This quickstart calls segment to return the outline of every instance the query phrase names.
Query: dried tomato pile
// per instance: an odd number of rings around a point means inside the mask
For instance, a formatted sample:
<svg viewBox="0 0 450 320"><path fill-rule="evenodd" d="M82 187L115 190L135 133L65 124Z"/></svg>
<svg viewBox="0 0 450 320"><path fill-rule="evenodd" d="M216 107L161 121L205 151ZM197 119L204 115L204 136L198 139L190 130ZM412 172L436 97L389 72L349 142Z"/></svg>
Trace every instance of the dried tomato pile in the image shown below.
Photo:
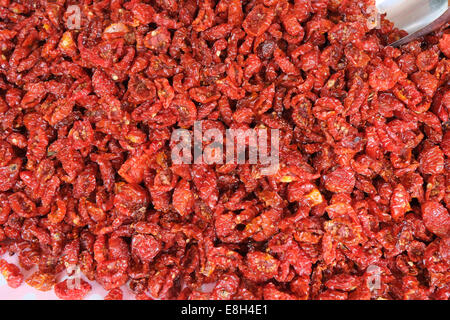
<svg viewBox="0 0 450 320"><path fill-rule="evenodd" d="M0 259L0 271L13 288L24 282L40 290L54 290L58 298L81 299L92 289L86 279L94 280L110 291L106 299L121 299L124 287L141 299L450 299L450 175L449 85L450 73L450 29L445 29L397 49L385 45L405 35L382 17L380 28L372 28L368 22L373 1L365 0L80 0L0 0L0 236L2 254L16 255L20 267ZM243 164L189 165L172 163L170 137L175 128L191 129L197 119L207 128L274 128L280 130L280 169L276 175L260 176L257 165ZM60 279L78 267L84 280L75 288ZM71 5L78 5L81 26L75 27L77 11ZM21 269L32 273L25 280ZM214 284L211 292L203 285Z"/></svg>

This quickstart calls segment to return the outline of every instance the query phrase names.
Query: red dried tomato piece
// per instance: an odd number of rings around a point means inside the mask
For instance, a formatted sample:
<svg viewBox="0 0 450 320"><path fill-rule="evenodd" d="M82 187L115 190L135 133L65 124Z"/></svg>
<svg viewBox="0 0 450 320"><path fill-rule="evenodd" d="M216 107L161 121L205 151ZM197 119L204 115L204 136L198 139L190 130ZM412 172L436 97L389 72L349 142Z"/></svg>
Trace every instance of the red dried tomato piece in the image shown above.
<svg viewBox="0 0 450 320"><path fill-rule="evenodd" d="M198 13L197 17L192 21L192 25L193 29L197 32L201 32L204 31L212 26L214 21L214 12L212 8L212 5L210 0L206 0L201 3Z"/></svg>
<svg viewBox="0 0 450 320"><path fill-rule="evenodd" d="M440 237L448 237L450 233L450 215L447 209L438 202L434 201L427 201L421 205L423 221L427 229Z"/></svg>
<svg viewBox="0 0 450 320"><path fill-rule="evenodd" d="M128 265L128 261L123 259L117 260L106 260L98 263L95 272L95 277L96 281L102 285L105 290L111 290L119 287L126 283L128 279L127 271Z"/></svg>
<svg viewBox="0 0 450 320"><path fill-rule="evenodd" d="M128 183L132 183L137 184L142 182L144 178L144 173L146 166L146 164L149 160L147 154L143 153L141 154L135 154L130 156L122 165L118 171L118 174L124 178Z"/></svg>
<svg viewBox="0 0 450 320"><path fill-rule="evenodd" d="M433 96L437 89L439 85L438 80L437 78L428 72L423 71L419 71L411 75L412 80L416 83L418 89L420 90L428 96Z"/></svg>
<svg viewBox="0 0 450 320"><path fill-rule="evenodd" d="M341 23L337 24L329 30L328 37L329 41L333 44L337 43L344 44L358 40L363 38L364 32L364 26L362 26L360 22L348 22L346 23Z"/></svg>
<svg viewBox="0 0 450 320"><path fill-rule="evenodd" d="M423 174L437 174L441 173L444 169L444 156L442 150L437 146L427 149L421 153L419 157L420 165L420 169Z"/></svg>
<svg viewBox="0 0 450 320"><path fill-rule="evenodd" d="M361 226L345 217L337 217L337 218L325 222L324 229L337 241L343 243L347 245L356 245L362 241L362 230Z"/></svg>
<svg viewBox="0 0 450 320"><path fill-rule="evenodd" d="M144 40L144 45L148 48L157 52L164 53L166 53L170 44L171 40L171 35L167 28L161 27L149 32L146 36Z"/></svg>
<svg viewBox="0 0 450 320"><path fill-rule="evenodd" d="M393 90L393 91L395 95L398 99L406 104L411 107L413 107L419 104L422 100L422 95L417 89L415 85L412 81L406 80L400 80ZM425 109L421 112L426 111Z"/></svg>
<svg viewBox="0 0 450 320"><path fill-rule="evenodd" d="M183 128L189 127L193 125L193 124L196 119L197 113L197 109L194 103L189 99L183 96L176 96L172 102L173 109L178 113L178 125Z"/></svg>
<svg viewBox="0 0 450 320"><path fill-rule="evenodd" d="M7 191L12 188L17 181L18 180L22 162L21 160L17 158L8 164L4 166L0 166L0 191Z"/></svg>
<svg viewBox="0 0 450 320"><path fill-rule="evenodd" d="M348 293L336 290L327 290L323 292L318 296L318 300L347 300L348 297Z"/></svg>
<svg viewBox="0 0 450 320"><path fill-rule="evenodd" d="M143 3L134 3L131 9L131 11L133 14L134 18L135 18L142 24L147 24L152 23L155 12L154 8L151 5Z"/></svg>
<svg viewBox="0 0 450 320"><path fill-rule="evenodd" d="M33 217L38 216L40 215L37 209L36 208L36 204L31 200L23 193L22 192L18 192L9 196L9 201L11 209L20 216L24 218L29 218Z"/></svg>
<svg viewBox="0 0 450 320"><path fill-rule="evenodd" d="M275 16L275 13L272 8L268 8L261 4L257 4L249 13L245 18L242 25L242 26L248 35L256 37L262 35L270 26Z"/></svg>
<svg viewBox="0 0 450 320"><path fill-rule="evenodd" d="M99 69L96 69L92 77L92 83L94 90L94 91L99 97L103 97L107 98L110 96L115 96L117 93L117 88L115 84L112 80L106 73Z"/></svg>
<svg viewBox="0 0 450 320"><path fill-rule="evenodd" d="M6 281L9 287L14 288L18 288L22 283L24 278L20 270L16 265L7 262L1 258L0 263L0 273L2 274Z"/></svg>
<svg viewBox="0 0 450 320"><path fill-rule="evenodd" d="M263 288L263 296L265 300L296 300L295 296L284 292L277 289L275 285L274 284L270 282Z"/></svg>
<svg viewBox="0 0 450 320"><path fill-rule="evenodd" d="M38 290L43 291L47 291L51 290L56 283L56 280L55 275L46 273L44 273L37 271L27 278L25 281L28 285L37 289Z"/></svg>
<svg viewBox="0 0 450 320"><path fill-rule="evenodd" d="M189 182L185 180L180 180L178 184L173 193L172 201L174 209L182 216L188 215L193 211L194 203L194 195L191 190Z"/></svg>
<svg viewBox="0 0 450 320"><path fill-rule="evenodd" d="M132 74L130 78L128 85L128 89L127 93L129 102L137 104L147 102L153 101L156 94L155 86L151 80L140 74Z"/></svg>
<svg viewBox="0 0 450 320"><path fill-rule="evenodd" d="M361 280L358 276L354 276L346 274L339 274L334 276L325 283L326 287L332 290L351 291L357 288L360 284Z"/></svg>
<svg viewBox="0 0 450 320"><path fill-rule="evenodd" d="M338 193L340 192L344 192L351 193L355 185L355 176L353 170L350 168L345 168L340 167L328 174L323 177L325 188L330 191Z"/></svg>
<svg viewBox="0 0 450 320"><path fill-rule="evenodd" d="M8 142L4 141L0 141L0 167L6 166L13 158L13 149L12 147Z"/></svg>
<svg viewBox="0 0 450 320"><path fill-rule="evenodd" d="M217 282L211 294L210 299L215 300L229 300L233 299L233 297L237 292L240 283L240 279L237 275L233 274L227 274L222 276Z"/></svg>
<svg viewBox="0 0 450 320"><path fill-rule="evenodd" d="M123 293L121 289L119 288L115 288L111 290L110 290L104 298L104 300L122 300L123 298Z"/></svg>
<svg viewBox="0 0 450 320"><path fill-rule="evenodd" d="M448 33L444 33L439 41L439 49L448 57L450 57L450 34Z"/></svg>
<svg viewBox="0 0 450 320"><path fill-rule="evenodd" d="M169 107L171 103L175 96L175 92L171 86L170 85L167 79L163 78L159 79L160 78L156 79L155 78L155 83L157 91L158 96L162 102L164 107L167 108Z"/></svg>
<svg viewBox="0 0 450 320"><path fill-rule="evenodd" d="M390 208L392 217L394 221L398 222L402 221L406 212L410 210L409 199L409 195L406 191L405 187L401 184L398 184L393 191L390 203Z"/></svg>
<svg viewBox="0 0 450 320"><path fill-rule="evenodd" d="M416 60L417 67L421 70L424 71L428 71L433 70L438 62L439 58L439 54L437 50L432 49L421 52L417 57Z"/></svg>
<svg viewBox="0 0 450 320"><path fill-rule="evenodd" d="M122 214L126 216L131 216L142 215L146 212L149 201L148 193L145 189L138 185L134 184L122 184L117 187L117 192L114 198L114 207Z"/></svg>
<svg viewBox="0 0 450 320"><path fill-rule="evenodd" d="M395 86L396 82L396 80L391 73L391 70L387 67L382 64L379 64L375 69L374 71L370 73L369 78L369 83L372 88L378 91L385 91L391 89Z"/></svg>
<svg viewBox="0 0 450 320"><path fill-rule="evenodd" d="M131 246L133 254L139 257L143 263L147 263L152 261L157 254L159 253L162 248L160 241L156 240L153 236L149 235L138 234L138 235L133 236Z"/></svg>
<svg viewBox="0 0 450 320"><path fill-rule="evenodd" d="M91 285L82 279L67 279L63 281L58 283L54 287L54 291L57 297L64 300L82 300L92 289Z"/></svg>
<svg viewBox="0 0 450 320"><path fill-rule="evenodd" d="M256 252L248 253L246 257L246 268L244 274L245 277L253 281L262 282L269 280L277 275L280 263L278 260L269 254L257 251Z"/></svg>

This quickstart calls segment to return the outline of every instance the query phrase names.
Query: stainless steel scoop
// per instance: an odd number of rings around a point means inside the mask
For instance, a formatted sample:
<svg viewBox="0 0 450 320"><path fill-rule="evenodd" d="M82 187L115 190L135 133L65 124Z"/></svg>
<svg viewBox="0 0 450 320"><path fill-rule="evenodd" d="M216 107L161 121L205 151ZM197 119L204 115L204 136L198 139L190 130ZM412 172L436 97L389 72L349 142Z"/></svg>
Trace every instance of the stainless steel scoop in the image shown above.
<svg viewBox="0 0 450 320"><path fill-rule="evenodd" d="M450 11L449 6L450 0L377 0L376 5L379 13L386 13L386 18L392 21L397 28L402 29L409 33L407 36L391 44L391 46L399 46L409 42L417 38L425 35L438 29L450 21Z"/></svg>

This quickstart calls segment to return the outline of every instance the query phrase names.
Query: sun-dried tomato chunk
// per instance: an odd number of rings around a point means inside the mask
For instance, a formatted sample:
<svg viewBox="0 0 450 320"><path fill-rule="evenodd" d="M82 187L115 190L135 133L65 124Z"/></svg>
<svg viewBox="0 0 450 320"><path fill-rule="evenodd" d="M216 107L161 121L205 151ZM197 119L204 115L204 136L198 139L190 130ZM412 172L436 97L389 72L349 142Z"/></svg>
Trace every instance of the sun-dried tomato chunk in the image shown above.
<svg viewBox="0 0 450 320"><path fill-rule="evenodd" d="M0 261L0 273L2 274L6 281L9 287L14 288L18 288L22 283L24 278L23 275L18 267L14 264L9 263L2 259Z"/></svg>
<svg viewBox="0 0 450 320"><path fill-rule="evenodd" d="M67 279L63 281L58 283L54 287L54 291L57 297L64 300L82 300L92 289L91 285L82 279Z"/></svg>
<svg viewBox="0 0 450 320"><path fill-rule="evenodd" d="M247 33L251 36L259 36L263 34L270 26L275 15L273 9L265 7L263 4L257 4L250 12L246 17L243 22L242 26Z"/></svg>
<svg viewBox="0 0 450 320"><path fill-rule="evenodd" d="M441 237L448 237L450 233L450 215L447 209L443 205L438 202L434 201L429 201L422 204L421 206L423 221L427 229L437 235Z"/></svg>

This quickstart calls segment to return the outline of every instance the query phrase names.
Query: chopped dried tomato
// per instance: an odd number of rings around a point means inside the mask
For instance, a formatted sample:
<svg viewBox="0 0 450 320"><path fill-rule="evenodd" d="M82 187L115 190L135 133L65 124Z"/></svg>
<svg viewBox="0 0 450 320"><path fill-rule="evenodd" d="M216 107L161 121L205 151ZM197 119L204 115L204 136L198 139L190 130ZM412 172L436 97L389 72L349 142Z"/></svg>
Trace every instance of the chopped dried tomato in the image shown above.
<svg viewBox="0 0 450 320"><path fill-rule="evenodd" d="M447 26L396 49L387 45L405 34L382 16L379 28L369 29L373 0L145 1L53 1L0 1L0 252L16 253L19 266L0 260L0 270L10 287L18 287L24 280L20 269L35 270L24 282L40 291L53 290L62 299L84 299L92 285L71 277L76 264L84 276L108 289L107 300L122 300L124 284L139 299L449 299L449 182L450 133L448 123L450 112L450 34ZM192 163L175 164L171 156L176 145L171 138L176 129L190 130L201 120L203 128L225 133L227 129L279 129L279 170L267 177L260 173L261 164L215 163L206 155ZM79 5L82 17L75 29L64 13L72 5ZM379 270L379 287L374 290L371 281ZM71 278L56 283L64 269ZM205 137L200 146L205 149L214 144ZM210 283L212 290L203 293L202 286ZM244 146L254 147L249 137Z"/></svg>

